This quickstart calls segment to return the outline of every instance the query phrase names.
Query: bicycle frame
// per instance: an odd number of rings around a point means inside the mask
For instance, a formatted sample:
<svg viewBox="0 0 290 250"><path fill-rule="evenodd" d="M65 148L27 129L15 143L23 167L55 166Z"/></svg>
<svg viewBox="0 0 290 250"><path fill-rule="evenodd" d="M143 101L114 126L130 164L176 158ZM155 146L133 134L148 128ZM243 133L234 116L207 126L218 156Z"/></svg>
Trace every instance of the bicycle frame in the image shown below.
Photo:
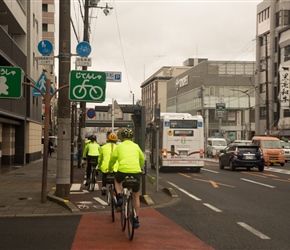
<svg viewBox="0 0 290 250"><path fill-rule="evenodd" d="M115 217L115 213L114 215L115 210L115 206L117 202L116 200L116 196L114 184L114 176L110 176L110 175L106 177L106 184L109 184L108 201L108 205L112 206L111 207L111 212L112 220L114 223Z"/></svg>
<svg viewBox="0 0 290 250"><path fill-rule="evenodd" d="M90 159L88 163L90 168L91 168L91 173L89 177L89 180L88 191L92 190L93 191L94 191L96 182L97 170L97 163L96 159Z"/></svg>

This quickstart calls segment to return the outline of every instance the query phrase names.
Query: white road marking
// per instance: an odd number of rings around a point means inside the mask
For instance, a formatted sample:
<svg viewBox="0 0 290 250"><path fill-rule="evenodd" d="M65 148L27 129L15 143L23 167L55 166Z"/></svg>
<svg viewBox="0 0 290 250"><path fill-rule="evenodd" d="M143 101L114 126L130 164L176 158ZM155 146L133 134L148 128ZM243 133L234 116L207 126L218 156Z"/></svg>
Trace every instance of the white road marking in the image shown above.
<svg viewBox="0 0 290 250"><path fill-rule="evenodd" d="M290 171L288 170L276 168L270 168L272 167L269 168L265 167L264 170L267 171L279 173L283 174L287 174L290 175Z"/></svg>
<svg viewBox="0 0 290 250"><path fill-rule="evenodd" d="M72 184L71 188L70 189L71 192L76 191L80 191L81 185L82 184Z"/></svg>
<svg viewBox="0 0 290 250"><path fill-rule="evenodd" d="M215 207L207 203L204 203L202 204L213 210L216 212L222 212L222 211Z"/></svg>
<svg viewBox="0 0 290 250"><path fill-rule="evenodd" d="M103 205L107 205L109 204L98 197L93 197L95 200Z"/></svg>
<svg viewBox="0 0 290 250"><path fill-rule="evenodd" d="M180 191L192 198L198 201L201 201L201 199L191 194L185 190L170 182L166 182L168 183L176 188Z"/></svg>
<svg viewBox="0 0 290 250"><path fill-rule="evenodd" d="M85 194L90 192L86 190L81 190L83 191L75 192L77 191L71 192L69 193L71 194Z"/></svg>
<svg viewBox="0 0 290 250"><path fill-rule="evenodd" d="M241 222L237 222L237 224L238 224L249 231L262 239L270 239L269 237L258 231L245 223Z"/></svg>
<svg viewBox="0 0 290 250"><path fill-rule="evenodd" d="M247 179L241 178L241 180L256 184L267 187L272 188L277 188L274 186L268 185L263 183L257 182Z"/></svg>
<svg viewBox="0 0 290 250"><path fill-rule="evenodd" d="M210 172L218 174L219 172L208 169L204 168L201 168L201 170Z"/></svg>

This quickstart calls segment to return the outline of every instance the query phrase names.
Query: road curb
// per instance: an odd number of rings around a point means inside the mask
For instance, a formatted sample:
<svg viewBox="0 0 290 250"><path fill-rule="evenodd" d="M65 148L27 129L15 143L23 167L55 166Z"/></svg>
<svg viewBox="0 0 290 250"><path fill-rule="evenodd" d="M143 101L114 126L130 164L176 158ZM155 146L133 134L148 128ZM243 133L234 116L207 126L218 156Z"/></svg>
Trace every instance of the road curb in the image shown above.
<svg viewBox="0 0 290 250"><path fill-rule="evenodd" d="M72 211L70 212L74 214L78 213L81 213L79 209L70 202L69 201L62 198L58 197L53 194L55 194L55 190L53 189L48 193L47 198L48 200L52 201L61 205L70 211Z"/></svg>

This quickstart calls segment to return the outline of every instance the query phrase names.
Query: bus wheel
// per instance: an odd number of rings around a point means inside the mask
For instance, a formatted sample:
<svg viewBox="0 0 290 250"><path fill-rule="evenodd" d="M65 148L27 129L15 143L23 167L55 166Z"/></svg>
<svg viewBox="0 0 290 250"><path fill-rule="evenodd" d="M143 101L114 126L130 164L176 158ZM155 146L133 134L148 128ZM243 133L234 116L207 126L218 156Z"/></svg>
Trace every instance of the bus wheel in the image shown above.
<svg viewBox="0 0 290 250"><path fill-rule="evenodd" d="M192 167L191 169L190 167L190 172L195 173L199 173L200 172L200 168Z"/></svg>

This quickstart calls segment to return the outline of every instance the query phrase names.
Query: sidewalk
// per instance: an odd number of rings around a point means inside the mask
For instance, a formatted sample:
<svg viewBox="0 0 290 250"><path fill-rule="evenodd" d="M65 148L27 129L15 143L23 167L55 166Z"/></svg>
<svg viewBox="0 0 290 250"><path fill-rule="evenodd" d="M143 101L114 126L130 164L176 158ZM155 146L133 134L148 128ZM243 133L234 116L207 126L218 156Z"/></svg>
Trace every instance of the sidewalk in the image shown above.
<svg viewBox="0 0 290 250"><path fill-rule="evenodd" d="M14 166L7 169L3 167L0 172L0 217L31 216L41 216L64 215L81 214L80 210L70 202L58 197L54 196L54 192L56 184L56 170L57 166L56 153L55 153L48 159L47 182L47 199L45 203L41 203L42 177L42 171L43 161L42 159L23 166ZM179 199L172 189L167 189L160 186L157 192L155 186L150 182L150 178L146 178L146 194L141 197L141 201L147 204L149 208L173 204L179 201Z"/></svg>

